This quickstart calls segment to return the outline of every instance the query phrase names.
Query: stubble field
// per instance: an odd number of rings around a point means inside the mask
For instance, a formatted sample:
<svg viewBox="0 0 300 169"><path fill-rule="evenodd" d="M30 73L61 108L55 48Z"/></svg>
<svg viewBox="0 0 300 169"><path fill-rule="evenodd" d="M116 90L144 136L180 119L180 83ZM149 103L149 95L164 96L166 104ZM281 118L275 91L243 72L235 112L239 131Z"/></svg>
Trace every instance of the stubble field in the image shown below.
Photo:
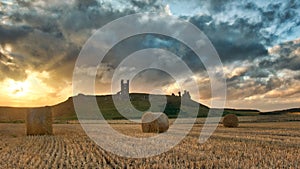
<svg viewBox="0 0 300 169"><path fill-rule="evenodd" d="M25 124L0 124L0 168L300 168L300 122L265 122L263 123L241 123L239 128L225 128L220 125L208 141L203 144L198 143L199 132L203 124L195 124L192 130L184 140L170 151L150 158L132 159L117 156L102 149L90 139L86 135L79 124L54 124L54 136L25 136ZM119 123L111 124L114 128L126 134L130 135L143 136L141 132L140 125L128 124L123 124Z"/></svg>

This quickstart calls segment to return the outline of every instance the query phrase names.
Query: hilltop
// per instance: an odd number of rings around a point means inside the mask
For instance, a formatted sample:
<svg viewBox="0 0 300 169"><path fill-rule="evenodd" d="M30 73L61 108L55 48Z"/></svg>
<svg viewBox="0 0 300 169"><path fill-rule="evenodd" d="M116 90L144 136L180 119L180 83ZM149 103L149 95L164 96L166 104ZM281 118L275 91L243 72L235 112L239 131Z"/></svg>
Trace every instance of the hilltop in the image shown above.
<svg viewBox="0 0 300 169"><path fill-rule="evenodd" d="M166 95L154 95L158 101L156 103L156 111L163 111L167 114L169 118L176 118L180 110L183 112L184 108L180 109L181 101L181 97L177 96ZM73 103L73 97L71 97L65 101L58 104L52 106L53 118L58 121L76 120L77 118ZM95 96L100 110L105 119L124 119L124 117L119 113L115 107L113 102L112 95L99 95ZM0 122L20 122L24 121L26 112L30 108L0 107ZM130 93L131 103L137 110L141 112L140 114L136 115L132 118L139 118L143 113L149 109L150 105L149 98L149 94L143 93ZM236 114L240 116L259 115L260 112L257 110L233 109L224 109L223 115L231 113ZM200 103L190 100L188 104L195 107L199 105L198 117L206 117L208 112L210 108ZM167 103L165 108L158 102L163 98L167 98ZM93 96L83 96L86 97L95 97ZM74 96L75 97L79 96Z"/></svg>
<svg viewBox="0 0 300 169"><path fill-rule="evenodd" d="M279 110L267 112L260 112L260 115L281 115L290 113L291 114L296 114L298 113L299 115L300 111L300 108L290 108L292 109Z"/></svg>

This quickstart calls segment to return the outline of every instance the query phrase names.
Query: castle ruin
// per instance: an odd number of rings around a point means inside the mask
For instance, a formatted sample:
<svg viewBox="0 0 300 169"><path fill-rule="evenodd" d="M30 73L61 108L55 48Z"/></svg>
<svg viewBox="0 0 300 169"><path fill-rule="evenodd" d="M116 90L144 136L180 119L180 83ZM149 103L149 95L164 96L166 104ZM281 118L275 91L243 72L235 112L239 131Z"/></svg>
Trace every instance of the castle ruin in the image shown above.
<svg viewBox="0 0 300 169"><path fill-rule="evenodd" d="M126 82L125 84L123 78L121 81L121 91L118 92L117 95L124 96L129 95L129 80L127 80L127 84Z"/></svg>
<svg viewBox="0 0 300 169"><path fill-rule="evenodd" d="M125 98L123 97L129 96L131 98L129 95L129 81L128 79L125 83L123 79L122 78L120 85L121 83L121 90L116 94L119 96L121 97L119 98ZM178 92L178 96L184 98L182 99L190 100L191 98L189 91L185 90L184 89L184 93L182 95L180 91ZM173 94L172 92L172 96L175 96L174 92ZM144 99L146 99L145 97Z"/></svg>
<svg viewBox="0 0 300 169"><path fill-rule="evenodd" d="M189 91L185 90L184 91L184 92L182 96L184 99L191 99L191 97Z"/></svg>

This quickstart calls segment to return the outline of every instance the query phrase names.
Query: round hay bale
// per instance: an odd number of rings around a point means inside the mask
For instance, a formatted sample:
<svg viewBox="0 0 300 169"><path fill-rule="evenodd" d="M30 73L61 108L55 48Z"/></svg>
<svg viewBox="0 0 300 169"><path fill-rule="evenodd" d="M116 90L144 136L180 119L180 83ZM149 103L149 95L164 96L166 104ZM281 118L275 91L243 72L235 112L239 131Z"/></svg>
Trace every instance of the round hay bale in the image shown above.
<svg viewBox="0 0 300 169"><path fill-rule="evenodd" d="M47 107L34 108L30 109L27 113L26 118L26 131L27 135L51 135L53 134L52 123L52 114L51 107L45 106Z"/></svg>
<svg viewBox="0 0 300 169"><path fill-rule="evenodd" d="M167 131L169 127L169 121L167 115L163 113L159 112L146 112L142 117L142 131L145 133L161 133Z"/></svg>
<svg viewBox="0 0 300 169"><path fill-rule="evenodd" d="M230 114L226 115L223 119L223 126L226 127L238 127L239 123L238 117L234 114Z"/></svg>

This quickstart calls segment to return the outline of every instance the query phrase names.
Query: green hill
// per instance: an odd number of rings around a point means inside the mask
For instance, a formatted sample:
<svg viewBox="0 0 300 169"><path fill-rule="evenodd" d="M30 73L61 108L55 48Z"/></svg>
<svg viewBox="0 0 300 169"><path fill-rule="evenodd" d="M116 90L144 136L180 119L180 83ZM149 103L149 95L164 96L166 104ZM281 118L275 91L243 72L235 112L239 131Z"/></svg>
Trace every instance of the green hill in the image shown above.
<svg viewBox="0 0 300 169"><path fill-rule="evenodd" d="M209 111L209 107L194 101L190 100L186 103L182 105L184 105L180 110L181 101L181 97L168 95L167 96L161 95L151 95L151 98L149 98L149 94L143 93L130 93L130 102L137 111L131 110L133 113L129 114L130 118L141 118L143 112L148 111L150 107L151 107L151 111L162 111L167 114L169 118L176 118L181 110L183 115L186 117L190 115L184 110L188 109L186 107L196 107L199 106L197 117L206 117ZM116 108L113 99L113 95L106 95L104 96L95 96L100 110L104 118L109 120L114 119L125 119L119 112ZM53 115L55 120L76 120L77 118L74 108L73 103L73 98L69 98L68 100L59 104L53 106L52 109ZM223 115L231 113L241 116L248 116L259 115L260 112L257 110L233 109L224 109ZM121 106L124 110L127 106L126 103L122 103L122 100L118 100L118 102ZM153 102L155 106L151 106L150 101L148 101L153 97ZM167 101L166 106L163 101L166 96ZM85 96L81 95L84 97L95 97L93 96ZM77 95L73 97L78 97Z"/></svg>
<svg viewBox="0 0 300 169"><path fill-rule="evenodd" d="M300 108L291 108L293 109L279 110L268 112L261 112L260 115L281 115L290 113L291 114L295 114L300 113Z"/></svg>
<svg viewBox="0 0 300 169"><path fill-rule="evenodd" d="M131 113L132 114L131 118L139 118L142 116L143 112L148 111L150 107L151 107L151 111L163 111L167 114L169 118L176 118L180 110L181 98L177 96L151 95L155 98L153 102L155 106L151 106L151 105L149 99L149 94L137 93L131 93L130 96L130 101L134 108L139 111ZM113 95L108 95L104 96L95 96L100 110L105 119L125 119L119 112L116 108L113 99ZM69 98L67 101L63 102L52 107L53 115L57 120L72 120L76 119L75 111L73 105L73 99ZM208 107L193 101L191 101L190 104L195 107L199 104L199 111L198 116L205 117L210 109ZM122 99L118 101L122 109L126 109L126 102L122 103ZM162 102L166 96L167 100L167 104L166 105ZM92 96L83 96L86 97L94 97ZM181 109L182 111L184 108ZM77 97L79 96L74 96Z"/></svg>
<svg viewBox="0 0 300 169"><path fill-rule="evenodd" d="M181 110L183 116L186 117L190 116L188 109L191 108L195 108L199 105L198 117L206 117L209 110L209 107L199 103L192 100L184 101L186 102L181 105L185 105L180 107L181 103L181 97L177 96L166 95L153 95L149 98L149 94L141 93L130 93L130 101L133 106L137 111L132 114L131 118L140 118L144 112L151 108L151 111L162 111L167 114L169 118L176 118ZM77 118L73 103L73 97L71 97L65 101L56 105L51 106L54 120L59 122L64 121L72 120L76 120ZM105 119L124 119L124 117L119 113L114 104L112 95L107 95L103 96L96 96L96 99L100 110ZM0 122L24 122L26 112L29 108L0 107ZM240 116L245 115L259 115L260 112L256 110L225 109L224 109L223 115L231 113L236 114ZM124 101L124 108L123 106L122 99L117 101L121 106L121 110L126 109L126 104ZM151 106L149 99L153 99L153 105ZM85 97L95 97L95 96L91 96L79 95ZM165 97L167 101L166 106L164 102ZM73 96L78 97L80 96Z"/></svg>

